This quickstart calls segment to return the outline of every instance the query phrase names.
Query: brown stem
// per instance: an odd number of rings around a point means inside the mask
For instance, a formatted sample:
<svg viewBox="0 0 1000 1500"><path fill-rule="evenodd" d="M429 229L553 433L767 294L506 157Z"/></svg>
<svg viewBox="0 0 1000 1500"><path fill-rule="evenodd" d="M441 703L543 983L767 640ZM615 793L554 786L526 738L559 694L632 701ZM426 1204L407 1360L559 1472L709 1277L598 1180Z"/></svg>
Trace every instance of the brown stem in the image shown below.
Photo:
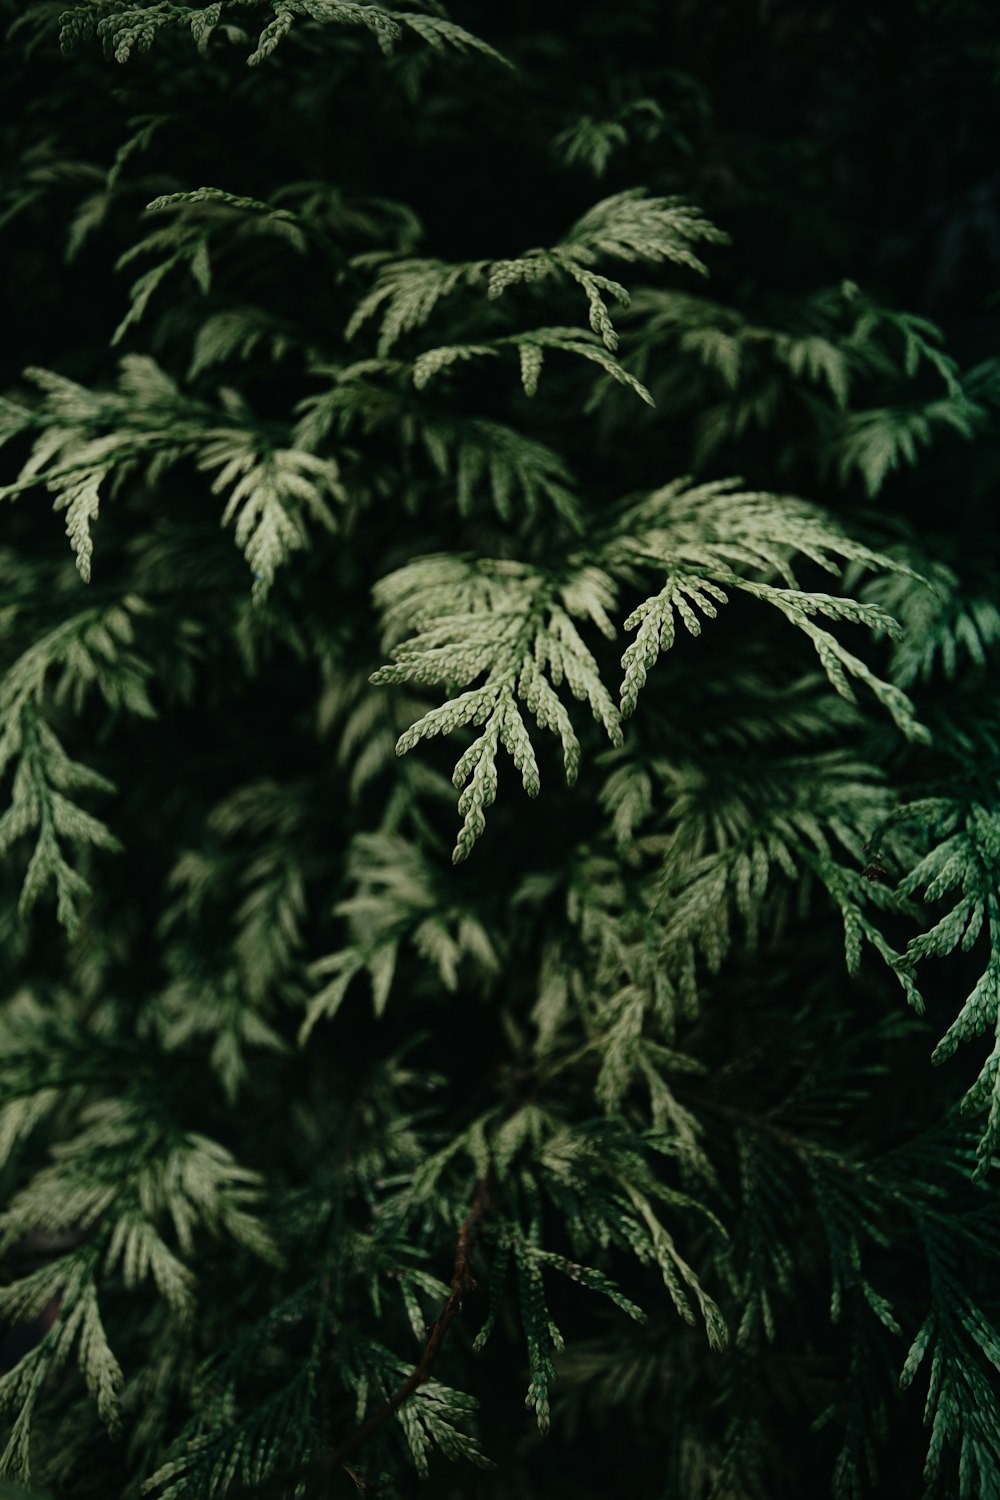
<svg viewBox="0 0 1000 1500"><path fill-rule="evenodd" d="M272 1474L265 1483L251 1490L232 1491L231 1500L275 1500L299 1484L306 1483L306 1500L320 1500L337 1471L346 1470L358 1488L370 1493L372 1488L346 1463L430 1376L431 1369L450 1326L461 1307L464 1294L476 1285L471 1263L477 1227L489 1210L491 1200L492 1174L488 1172L477 1184L471 1207L458 1233L454 1266L447 1299L437 1319L431 1327L420 1360L412 1372L389 1397L382 1406L336 1448L322 1451L300 1466Z"/></svg>

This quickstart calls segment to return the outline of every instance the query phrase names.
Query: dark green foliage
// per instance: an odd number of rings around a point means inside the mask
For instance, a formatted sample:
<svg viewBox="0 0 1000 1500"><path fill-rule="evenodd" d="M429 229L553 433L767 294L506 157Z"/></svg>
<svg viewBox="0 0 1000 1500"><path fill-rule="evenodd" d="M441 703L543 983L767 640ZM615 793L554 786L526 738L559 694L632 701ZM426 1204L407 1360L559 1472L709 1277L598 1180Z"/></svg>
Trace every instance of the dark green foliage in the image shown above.
<svg viewBox="0 0 1000 1500"><path fill-rule="evenodd" d="M698 3L547 7L254 0L9 4L0 214L11 286L0 421L6 465L0 490L0 872L1 1468L10 1493L181 1500L350 1493L592 1500L626 1492L674 1500L855 1500L882 1493L999 1500L1000 792L997 269L1000 253L992 113L1000 49L988 6L925 0L892 19L829 5Z"/></svg>

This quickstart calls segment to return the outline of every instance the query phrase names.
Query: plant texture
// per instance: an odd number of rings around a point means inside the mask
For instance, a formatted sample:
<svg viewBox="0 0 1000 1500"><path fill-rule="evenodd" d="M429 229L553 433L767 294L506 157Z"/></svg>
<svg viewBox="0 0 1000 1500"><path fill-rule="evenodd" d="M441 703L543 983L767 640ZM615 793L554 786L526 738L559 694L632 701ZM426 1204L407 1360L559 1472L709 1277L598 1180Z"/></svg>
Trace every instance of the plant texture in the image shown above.
<svg viewBox="0 0 1000 1500"><path fill-rule="evenodd" d="M342 1495L543 1500L797 1500L802 1494L1000 1500L1000 764L998 470L1000 216L990 120L1000 54L988 6L921 0L899 21L819 5L584 0L570 25L554 7L335 0L78 0L67 7L3 3L8 33L0 213L11 291L0 403L0 971L0 1474L10 1491L68 1500L314 1500Z"/></svg>

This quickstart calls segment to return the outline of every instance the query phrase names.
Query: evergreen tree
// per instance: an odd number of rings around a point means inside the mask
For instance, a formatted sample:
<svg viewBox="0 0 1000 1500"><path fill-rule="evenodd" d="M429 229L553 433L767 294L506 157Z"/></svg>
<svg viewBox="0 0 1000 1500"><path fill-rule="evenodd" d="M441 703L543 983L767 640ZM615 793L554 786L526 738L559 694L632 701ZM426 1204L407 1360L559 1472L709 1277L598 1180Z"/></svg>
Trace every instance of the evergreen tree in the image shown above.
<svg viewBox="0 0 1000 1500"><path fill-rule="evenodd" d="M11 291L3 391L0 718L0 1155L4 1164L0 1467L15 1493L172 1500L323 1495L781 1500L807 1494L999 1498L1000 796L997 299L1000 223L990 121L1000 51L991 9L977 0L921 0L892 21L833 5L586 0L573 12L412 0L399 10L363 0L78 0L23 8L3 0L8 37L0 219Z"/></svg>

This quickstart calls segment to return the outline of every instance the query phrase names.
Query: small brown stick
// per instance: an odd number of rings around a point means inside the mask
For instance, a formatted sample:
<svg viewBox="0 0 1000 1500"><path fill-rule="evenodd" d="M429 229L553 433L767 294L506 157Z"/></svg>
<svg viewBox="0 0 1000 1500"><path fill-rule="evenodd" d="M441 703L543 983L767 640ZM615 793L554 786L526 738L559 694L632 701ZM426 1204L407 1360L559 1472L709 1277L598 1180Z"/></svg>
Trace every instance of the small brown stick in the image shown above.
<svg viewBox="0 0 1000 1500"><path fill-rule="evenodd" d="M461 1309L463 1297L475 1284L471 1263L477 1227L489 1210L491 1198L491 1174L487 1173L478 1183L470 1209L458 1232L455 1261L447 1300L431 1328L419 1361L414 1370L389 1397L383 1405L336 1448L316 1454L302 1466L271 1475L262 1485L250 1490L233 1492L231 1500L244 1496L262 1500L281 1496L298 1484L306 1483L306 1500L319 1500L336 1473L347 1468L347 1462L430 1376L431 1369L450 1326ZM369 1491L371 1487L353 1470L348 1471L355 1484Z"/></svg>

